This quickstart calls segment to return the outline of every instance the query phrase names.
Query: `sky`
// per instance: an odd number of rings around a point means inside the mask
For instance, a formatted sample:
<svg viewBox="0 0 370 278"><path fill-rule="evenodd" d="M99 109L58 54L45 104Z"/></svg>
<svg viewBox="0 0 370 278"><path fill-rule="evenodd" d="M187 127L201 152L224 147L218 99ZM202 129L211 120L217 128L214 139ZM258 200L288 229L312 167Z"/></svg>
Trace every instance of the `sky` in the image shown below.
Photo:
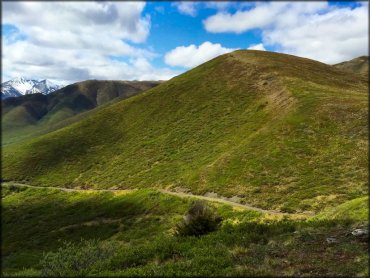
<svg viewBox="0 0 370 278"><path fill-rule="evenodd" d="M29 1L6 2L2 1L2 81L20 77L36 79L48 79L62 85L89 79L124 80L167 80L215 57L239 49L252 49L285 53L313 59L330 64L341 62L368 54L368 2L241 2L104 2L35 2Z"/></svg>

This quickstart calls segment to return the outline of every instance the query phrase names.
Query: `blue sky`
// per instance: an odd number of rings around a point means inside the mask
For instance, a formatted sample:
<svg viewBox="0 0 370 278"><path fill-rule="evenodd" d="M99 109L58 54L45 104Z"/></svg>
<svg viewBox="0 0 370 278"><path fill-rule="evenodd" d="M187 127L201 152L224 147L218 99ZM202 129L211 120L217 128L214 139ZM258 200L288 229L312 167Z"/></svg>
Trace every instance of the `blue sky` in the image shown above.
<svg viewBox="0 0 370 278"><path fill-rule="evenodd" d="M331 64L368 54L368 2L179 2L28 2L3 3L2 25L3 63L3 81L20 76L28 78L42 79L46 78L61 84L65 84L88 79L112 79L131 80L168 79L219 55L238 49L254 49L281 52L314 59Z"/></svg>
<svg viewBox="0 0 370 278"><path fill-rule="evenodd" d="M257 44L261 42L260 32L256 30L251 32L247 32L239 35L224 33L209 33L204 29L202 21L215 13L215 9L205 8L204 7L197 9L197 14L193 16L179 12L175 3L167 2L162 3L154 2L148 2L144 11L145 12L151 14L152 24L152 31L148 37L147 44L161 53L165 53L181 45L188 45L192 44L199 45L206 41L209 41L215 43L220 43L223 47L230 48L246 48L252 44ZM163 59L157 59L158 65L164 65ZM160 7L160 11L157 11L158 7ZM232 10L232 7L228 9Z"/></svg>

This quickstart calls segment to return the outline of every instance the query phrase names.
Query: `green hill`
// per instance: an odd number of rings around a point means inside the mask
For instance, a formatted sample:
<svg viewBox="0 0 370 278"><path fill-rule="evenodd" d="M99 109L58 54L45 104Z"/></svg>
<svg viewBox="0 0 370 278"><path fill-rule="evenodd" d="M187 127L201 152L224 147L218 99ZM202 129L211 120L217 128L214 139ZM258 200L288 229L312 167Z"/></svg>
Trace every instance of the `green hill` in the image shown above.
<svg viewBox="0 0 370 278"><path fill-rule="evenodd" d="M151 81L107 81L89 80L69 85L48 95L36 94L27 95L15 98L9 98L2 101L2 127L4 144L30 137L36 134L42 134L70 123L67 119L100 106L109 104L114 101L118 101L151 88L159 84L161 82Z"/></svg>
<svg viewBox="0 0 370 278"><path fill-rule="evenodd" d="M243 201L259 207L287 211L317 211L367 194L368 162L368 83L365 77L343 71L319 62L289 55L268 52L240 50L214 59L173 79L143 93L100 109L81 120L58 130L21 143L7 146L3 149L2 179L27 181L33 184L77 187L108 188L114 186L122 188L147 188L152 187L173 189L177 187L199 194L214 192L226 197L239 196Z"/></svg>
<svg viewBox="0 0 370 278"><path fill-rule="evenodd" d="M350 72L366 75L367 76L369 72L369 57L367 56L362 56L357 58L356 58L349 61L342 62L334 65L333 66L338 69Z"/></svg>

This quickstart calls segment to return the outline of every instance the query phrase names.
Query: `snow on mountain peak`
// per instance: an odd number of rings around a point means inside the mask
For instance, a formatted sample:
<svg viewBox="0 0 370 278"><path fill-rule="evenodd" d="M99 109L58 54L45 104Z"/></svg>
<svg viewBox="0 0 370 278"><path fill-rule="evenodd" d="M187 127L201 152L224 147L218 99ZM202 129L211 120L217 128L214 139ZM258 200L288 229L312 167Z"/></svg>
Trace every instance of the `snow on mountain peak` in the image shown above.
<svg viewBox="0 0 370 278"><path fill-rule="evenodd" d="M61 88L61 86L53 83L49 80L45 79L39 81L31 79L27 79L23 77L18 77L8 81L1 84L1 98L3 99L9 97L17 97L23 95L37 93L48 94L52 92Z"/></svg>

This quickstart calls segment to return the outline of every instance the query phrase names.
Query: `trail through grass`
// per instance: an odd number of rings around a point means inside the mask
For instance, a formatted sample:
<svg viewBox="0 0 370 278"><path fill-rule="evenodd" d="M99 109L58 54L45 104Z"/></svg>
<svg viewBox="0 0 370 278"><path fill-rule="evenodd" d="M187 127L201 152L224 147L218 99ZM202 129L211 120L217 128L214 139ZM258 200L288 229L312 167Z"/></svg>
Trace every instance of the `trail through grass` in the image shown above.
<svg viewBox="0 0 370 278"><path fill-rule="evenodd" d="M173 195L182 198L189 198L207 200L207 201L221 203L229 205L232 207L237 208L248 210L252 210L257 211L262 213L285 216L300 217L305 217L312 216L312 213L287 213L281 212L274 210L266 210L246 204L242 204L220 198L214 197L209 197L201 195L196 195L191 193L177 192L167 190L163 189L159 189L161 193ZM34 188L43 188L50 189L59 190L67 192L102 192L125 193L129 193L134 191L138 189L128 189L124 190L120 189L85 189L69 188L59 187L41 186L37 186L25 184L10 182L4 182L3 184L7 186L14 186ZM155 188L152 190L156 190Z"/></svg>
<svg viewBox="0 0 370 278"><path fill-rule="evenodd" d="M235 208L225 204L214 202L210 203L223 219L220 229L200 237L179 237L174 235L173 229L191 205L191 199L178 197L147 189L128 192L87 191L89 190L67 191L58 189L26 187L2 184L2 276L39 276L43 273L55 274L54 270L43 261L47 253L65 266L58 269L67 276L78 275L77 270L68 266L69 262L80 264L90 259L90 266L84 270L88 276L190 276L267 276L368 276L368 247L367 240L352 236L350 232L355 229L367 227L367 199L340 205L342 213L338 215L329 214L305 219L288 218L281 216L264 214L260 212ZM109 251L101 260L94 259L94 251L105 246L114 247L113 253ZM361 213L361 217L353 218L346 207ZM337 241L333 245L326 242L327 237L335 237ZM74 247L67 253L64 242ZM81 243L81 239L92 242L92 245Z"/></svg>

